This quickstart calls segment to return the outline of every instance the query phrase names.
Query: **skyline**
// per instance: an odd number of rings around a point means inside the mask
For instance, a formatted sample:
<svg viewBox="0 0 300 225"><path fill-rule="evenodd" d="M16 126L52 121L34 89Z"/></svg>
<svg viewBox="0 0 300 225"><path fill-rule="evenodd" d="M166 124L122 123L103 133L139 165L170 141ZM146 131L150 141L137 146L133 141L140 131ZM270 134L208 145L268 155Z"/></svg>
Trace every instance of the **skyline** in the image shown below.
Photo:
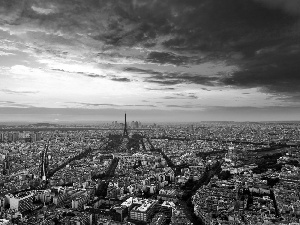
<svg viewBox="0 0 300 225"><path fill-rule="evenodd" d="M83 0L71 1L49 0L0 0L0 122L15 121L49 122L80 121L109 121L121 119L126 111L131 120L166 122L233 121L268 121L299 120L300 110L300 83L298 59L300 55L300 2L296 0L230 0L226 1L214 0L190 0L186 1L172 0L161 1L133 0Z"/></svg>

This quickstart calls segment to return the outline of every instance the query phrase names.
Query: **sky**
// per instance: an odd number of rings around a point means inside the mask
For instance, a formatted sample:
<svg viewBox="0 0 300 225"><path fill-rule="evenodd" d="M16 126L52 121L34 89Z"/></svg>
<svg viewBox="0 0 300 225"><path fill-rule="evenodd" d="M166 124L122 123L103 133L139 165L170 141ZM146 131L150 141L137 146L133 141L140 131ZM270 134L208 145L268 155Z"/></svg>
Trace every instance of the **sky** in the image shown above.
<svg viewBox="0 0 300 225"><path fill-rule="evenodd" d="M122 121L126 111L129 120L168 122L216 121L221 120L247 121L300 120L300 0L124 0L0 0L0 121L58 122L69 121Z"/></svg>

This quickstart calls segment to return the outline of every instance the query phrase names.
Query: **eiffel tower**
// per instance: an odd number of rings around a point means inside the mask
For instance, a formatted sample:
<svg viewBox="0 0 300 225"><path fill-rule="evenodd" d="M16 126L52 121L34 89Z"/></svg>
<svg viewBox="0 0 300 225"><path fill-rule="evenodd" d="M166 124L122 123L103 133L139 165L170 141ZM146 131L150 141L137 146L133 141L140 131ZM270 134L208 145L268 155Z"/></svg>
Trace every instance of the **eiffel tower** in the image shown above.
<svg viewBox="0 0 300 225"><path fill-rule="evenodd" d="M129 141L129 137L127 129L126 112L125 115L125 122L123 134L122 141L121 145L119 147L119 151L124 152L128 151L127 146L127 145Z"/></svg>
<svg viewBox="0 0 300 225"><path fill-rule="evenodd" d="M127 124L126 117L126 112L125 115L125 122L123 134L123 137L127 137L128 138Z"/></svg>

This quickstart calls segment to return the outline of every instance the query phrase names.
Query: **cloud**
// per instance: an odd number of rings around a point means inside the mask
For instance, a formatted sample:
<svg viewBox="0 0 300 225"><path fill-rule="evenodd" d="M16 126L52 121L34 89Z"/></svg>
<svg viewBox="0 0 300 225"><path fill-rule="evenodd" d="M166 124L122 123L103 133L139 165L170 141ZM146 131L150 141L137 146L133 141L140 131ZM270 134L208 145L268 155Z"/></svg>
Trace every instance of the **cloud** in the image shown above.
<svg viewBox="0 0 300 225"><path fill-rule="evenodd" d="M88 77L95 78L107 78L113 81L122 82L130 82L131 80L125 77L118 77L114 75L106 75L106 76L93 73L81 72L77 72L77 74L80 74Z"/></svg>
<svg viewBox="0 0 300 225"><path fill-rule="evenodd" d="M77 72L77 74L80 74L88 77L95 78L105 78L106 76L101 75L93 73L83 72Z"/></svg>
<svg viewBox="0 0 300 225"><path fill-rule="evenodd" d="M145 82L162 84L163 85L173 85L185 83L188 84L199 84L209 86L215 86L219 79L219 77L207 76L199 75L199 74L179 73L172 72L168 73L167 72L165 73L151 73L153 74L149 76L151 77L145 79Z"/></svg>
<svg viewBox="0 0 300 225"><path fill-rule="evenodd" d="M149 69L142 69L134 67L127 67L123 69L125 70L124 71L136 73L146 74L157 75L161 75L162 73L158 71L156 71Z"/></svg>
<svg viewBox="0 0 300 225"><path fill-rule="evenodd" d="M173 99L198 99L198 96L192 93L173 93L173 96L166 96L161 98L164 99L168 99L166 100Z"/></svg>
<svg viewBox="0 0 300 225"><path fill-rule="evenodd" d="M80 72L74 72L62 69L52 69L50 70L57 71L67 73L74 74L78 74L82 75L86 77L95 78L107 78L113 81L122 82L130 82L131 80L125 77L118 77L114 75L102 75L94 73L88 72L84 72L78 71Z"/></svg>
<svg viewBox="0 0 300 225"><path fill-rule="evenodd" d="M85 106L119 106L114 104L108 104L104 103L100 104L102 103L89 103L75 102L68 102L66 103L70 103L79 104Z"/></svg>
<svg viewBox="0 0 300 225"><path fill-rule="evenodd" d="M175 90L175 88L165 87L167 88L145 88L146 90L153 91L162 91Z"/></svg>
<svg viewBox="0 0 300 225"><path fill-rule="evenodd" d="M16 91L8 89L1 89L0 91L1 91L7 94L35 94L40 92L37 91Z"/></svg>
<svg viewBox="0 0 300 225"><path fill-rule="evenodd" d="M0 107L1 105L0 110L3 107L10 107L25 108L33 108L35 107L29 104L20 104L16 102L12 101L0 101Z"/></svg>
<svg viewBox="0 0 300 225"><path fill-rule="evenodd" d="M273 8L280 9L288 13L288 14L300 16L300 2L297 0L257 0L255 1L260 2L264 4L269 7Z"/></svg>
<svg viewBox="0 0 300 225"><path fill-rule="evenodd" d="M8 53L0 50L0 56L4 56L15 55L12 53Z"/></svg>
<svg viewBox="0 0 300 225"><path fill-rule="evenodd" d="M105 0L95 1L91 0L65 1L55 0L39 2L38 6L34 1L22 1L21 5L17 0L12 0L11 3L4 3L4 9L6 17L11 17L5 21L10 21L29 28L35 27L41 29L73 35L78 33L110 46L134 46L139 45L147 47L163 45L168 48L180 50L190 49L208 51L220 49L228 49L229 45L225 42L232 41L236 42L243 39L239 32L242 31L247 35L255 32L252 29L253 25L258 26L258 30L262 29L261 21L273 25L277 21L280 27L282 20L281 15L277 15L276 21L273 17L272 10L265 9L261 5L252 0L246 0L242 2L237 0L229 0L227 3L216 0L209 0L189 1L181 2L176 0L156 1L147 1L141 0L143 4L137 4L133 1L127 0L110 2ZM158 56L176 63L186 60L186 56L179 56L178 54L171 53ZM154 52L154 60L158 59ZM232 23L235 21L239 21L239 23ZM55 10L55 15L51 12Z"/></svg>
<svg viewBox="0 0 300 225"><path fill-rule="evenodd" d="M160 80L150 79L146 79L145 82L158 84L163 85L169 86L170 85L175 85L180 84L183 82L180 80Z"/></svg>
<svg viewBox="0 0 300 225"><path fill-rule="evenodd" d="M0 29L7 32L5 39L11 39L14 43L7 42L6 46L13 45L15 49L30 53L37 63L51 65L52 61L73 64L71 66L93 64L106 69L110 67L112 71L102 73L97 70L82 70L62 67L52 68L58 72L70 72L93 78L104 78L125 83L133 79L127 73L131 73L141 81L151 84L150 88L144 88L149 91L159 89L158 85L173 86L161 88L163 90L176 90L180 84L191 87L204 85L220 89L230 86L235 89L252 88L257 87L260 91L279 95L283 94L291 98L298 95L300 83L298 73L298 60L300 56L299 33L299 0L189 0L185 1L175 0L154 1L144 0L120 0L116 1L100 0L63 0L36 1L30 0L2 0L0 10ZM201 68L205 62L216 66L218 62L222 62L217 71L210 67ZM232 66L239 69L230 71L225 66ZM116 74L124 67L125 74ZM0 52L1 55L11 54Z"/></svg>
<svg viewBox="0 0 300 225"><path fill-rule="evenodd" d="M39 14L46 15L51 14L56 12L57 11L53 8L41 8L34 5L31 7L35 12L37 12Z"/></svg>
<svg viewBox="0 0 300 225"><path fill-rule="evenodd" d="M181 105L177 104L173 104L169 105L166 105L167 108L175 108L190 109L202 109L200 105L190 104L186 105L188 104Z"/></svg>
<svg viewBox="0 0 300 225"><path fill-rule="evenodd" d="M177 55L173 53L167 52L160 52L154 51L149 53L147 59L145 59L149 62L163 64L168 64L181 65L185 65L189 62L189 58L185 56Z"/></svg>
<svg viewBox="0 0 300 225"><path fill-rule="evenodd" d="M56 71L65 73L74 74L78 74L86 77L95 78L106 78L107 76L102 75L90 72L80 72L82 71L75 72L62 69L51 69L52 71Z"/></svg>
<svg viewBox="0 0 300 225"><path fill-rule="evenodd" d="M129 104L127 105L122 105L125 107L157 107L154 105L148 105L150 104L146 105L130 104L132 105Z"/></svg>
<svg viewBox="0 0 300 225"><path fill-rule="evenodd" d="M14 104L16 102L10 101L0 101L0 104Z"/></svg>
<svg viewBox="0 0 300 225"><path fill-rule="evenodd" d="M75 102L66 102L67 104L71 103L72 104L76 104L88 107L96 107L100 106L109 107L156 107L155 105L151 105L147 104L148 105L132 104L116 104L100 103L91 103Z"/></svg>
<svg viewBox="0 0 300 225"><path fill-rule="evenodd" d="M216 85L218 81L220 78L218 74L215 75L217 76L207 76L199 74L194 74L182 72L165 72L157 71L149 69L144 69L129 67L128 67L123 70L130 72L138 73L143 74L148 76L144 79L144 82L155 83L165 85L174 85L183 83L190 84L199 84L203 85L212 86ZM201 71L198 72L201 73Z"/></svg>
<svg viewBox="0 0 300 225"><path fill-rule="evenodd" d="M248 88L259 87L262 91L266 92L275 93L300 93L299 87L300 83L298 60L300 57L300 48L297 52L292 53L284 47L285 48L279 48L278 51L271 53L267 53L263 55L258 55L254 56L251 60L245 61L245 65L244 65L242 70L238 71L227 77L222 80L225 85L232 85L241 88ZM294 47L293 51L297 49Z"/></svg>
<svg viewBox="0 0 300 225"><path fill-rule="evenodd" d="M125 82L130 82L130 79L123 77L114 77L116 78L111 78L112 81Z"/></svg>

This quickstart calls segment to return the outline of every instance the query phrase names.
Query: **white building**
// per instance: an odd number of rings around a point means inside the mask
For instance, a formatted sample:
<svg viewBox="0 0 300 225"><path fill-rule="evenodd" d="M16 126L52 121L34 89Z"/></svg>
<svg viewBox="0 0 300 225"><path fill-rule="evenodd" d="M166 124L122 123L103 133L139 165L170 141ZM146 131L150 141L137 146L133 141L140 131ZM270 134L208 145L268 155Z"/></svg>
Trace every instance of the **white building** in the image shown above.
<svg viewBox="0 0 300 225"><path fill-rule="evenodd" d="M34 194L33 192L22 192L15 195L10 194L6 196L8 198L10 206L10 209L16 210L20 212L24 212L33 208L33 204Z"/></svg>

